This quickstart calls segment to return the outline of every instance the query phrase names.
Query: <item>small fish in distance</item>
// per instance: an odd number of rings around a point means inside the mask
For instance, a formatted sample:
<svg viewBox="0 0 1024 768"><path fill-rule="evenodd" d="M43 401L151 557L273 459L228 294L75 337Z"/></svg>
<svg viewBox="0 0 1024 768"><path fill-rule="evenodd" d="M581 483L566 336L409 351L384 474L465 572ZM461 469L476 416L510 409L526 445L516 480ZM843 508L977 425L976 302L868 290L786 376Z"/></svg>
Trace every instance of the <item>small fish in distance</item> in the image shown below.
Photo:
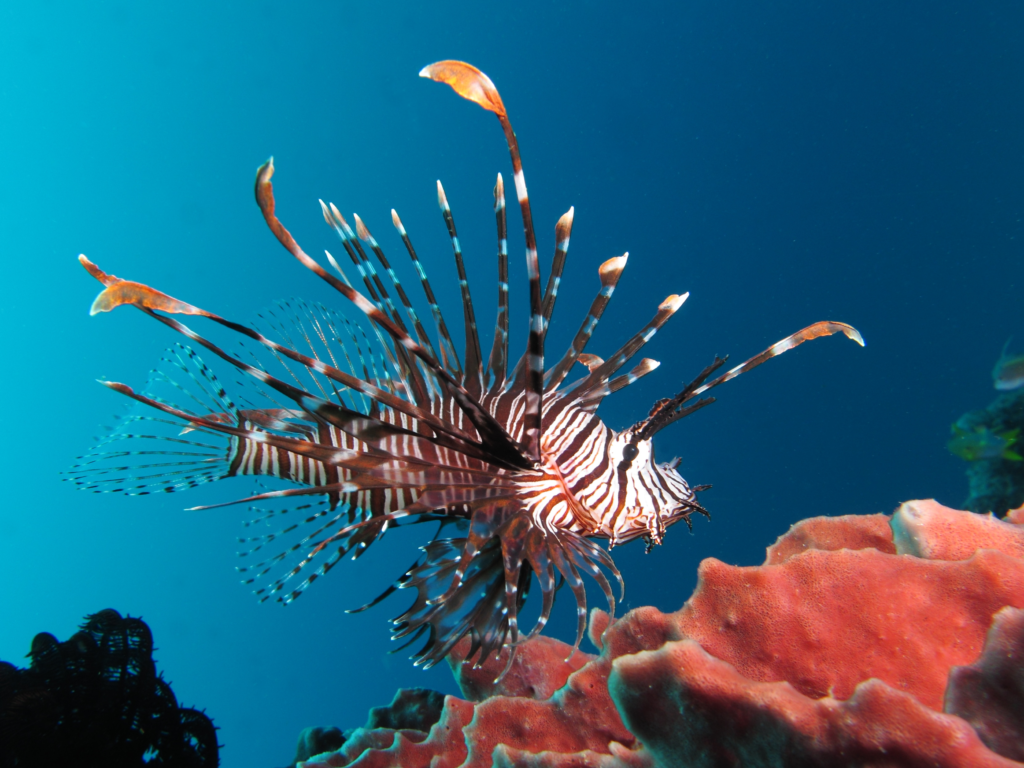
<svg viewBox="0 0 1024 768"><path fill-rule="evenodd" d="M1024 386L1024 354L1008 355L1007 350L1012 339L1008 339L994 368L992 373L995 389L1005 391L1014 390Z"/></svg>
<svg viewBox="0 0 1024 768"><path fill-rule="evenodd" d="M969 425L963 418L952 425L953 437L948 441L947 446L950 452L969 462L1000 458L1005 460L1018 461L1022 460L1022 456L1012 449L1020 430L1016 429L998 433L983 425Z"/></svg>

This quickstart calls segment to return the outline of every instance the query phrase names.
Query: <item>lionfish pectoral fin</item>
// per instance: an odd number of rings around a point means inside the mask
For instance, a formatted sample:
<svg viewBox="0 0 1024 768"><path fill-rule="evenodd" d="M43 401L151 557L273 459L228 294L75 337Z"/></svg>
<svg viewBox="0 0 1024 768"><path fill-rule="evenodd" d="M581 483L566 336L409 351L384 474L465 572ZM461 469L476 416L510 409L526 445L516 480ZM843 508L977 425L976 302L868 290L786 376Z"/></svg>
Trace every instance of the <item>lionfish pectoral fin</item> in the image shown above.
<svg viewBox="0 0 1024 768"><path fill-rule="evenodd" d="M507 114L501 98L494 84L487 75L472 65L465 62L454 60L445 60L428 65L420 71L419 76L450 85L458 95L481 106L485 109L501 116Z"/></svg>
<svg viewBox="0 0 1024 768"><path fill-rule="evenodd" d="M77 259L91 275L106 286L109 286L121 280L115 276L107 274L87 258L84 254L80 254Z"/></svg>
<svg viewBox="0 0 1024 768"><path fill-rule="evenodd" d="M152 371L144 395L123 383L101 380L101 384L146 406L125 415L115 429L75 463L66 476L80 488L96 492L135 495L179 491L229 476L231 471L230 437L216 434L208 425L216 423L203 418L203 414L227 412L236 407L216 378L188 346L177 345L166 352L159 366ZM151 403L158 403L164 411L150 410ZM176 402L191 410L187 412L175 407Z"/></svg>
<svg viewBox="0 0 1024 768"><path fill-rule="evenodd" d="M96 298L90 308L90 316L103 312L108 312L122 305L131 305L146 309L158 310L174 314L183 314L208 316L207 312L140 283L121 279L104 272L84 256L80 254L79 261L90 274L106 286Z"/></svg>

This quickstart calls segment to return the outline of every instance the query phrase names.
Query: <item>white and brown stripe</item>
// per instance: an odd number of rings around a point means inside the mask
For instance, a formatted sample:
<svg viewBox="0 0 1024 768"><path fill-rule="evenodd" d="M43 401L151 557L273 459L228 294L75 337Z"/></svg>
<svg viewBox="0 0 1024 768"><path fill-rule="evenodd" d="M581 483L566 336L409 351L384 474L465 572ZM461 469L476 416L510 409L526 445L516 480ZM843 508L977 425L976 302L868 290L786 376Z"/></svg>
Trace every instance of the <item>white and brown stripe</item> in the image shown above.
<svg viewBox="0 0 1024 768"><path fill-rule="evenodd" d="M480 660L521 639L516 615L532 583L541 590L541 610L533 634L547 623L559 577L570 587L577 605L577 645L585 627L586 596L580 570L596 581L613 611L615 601L607 575L619 576L611 557L593 542L603 538L613 545L643 537L649 545L661 543L667 527L705 511L673 462L656 464L652 439L660 429L714 400L703 393L808 340L840 332L863 344L855 329L840 323L815 323L714 379L707 380L725 361L718 358L674 397L657 402L647 418L620 433L605 425L596 412L604 398L658 368L657 361L645 358L625 374L618 372L684 304L688 293L663 299L652 319L605 360L584 352L626 265L627 254L607 260L598 270L601 286L567 351L545 375L544 344L562 278L574 217L572 208L557 221L553 267L542 295L531 209L518 144L501 97L488 77L467 63L446 61L426 67L420 75L451 85L460 95L496 113L506 137L525 235L530 319L525 352L510 372L506 211L502 176L494 188L498 246L498 312L493 343L485 370L462 251L446 195L439 181L436 192L452 245L461 292L466 341L463 367L422 264L396 212L391 217L416 270L437 328L433 343L379 243L357 215L354 232L334 205L321 203L323 214L361 275L365 295L353 287L329 253L338 278L305 253L275 215L272 159L257 171L256 199L270 229L285 249L363 314L377 340L364 351L353 322L321 307L287 305L291 319L272 314L271 331L264 333L176 299L144 285L115 278L80 256L85 268L106 287L93 304L93 313L131 304L208 351L250 380L261 404L239 408L189 347L172 357L176 370L187 374L185 387L163 376L184 403L115 383L107 385L156 411L149 421L181 430L173 437L123 430L115 440L170 440L166 451L123 449L112 438L87 455L71 474L83 488L134 493L177 490L229 476L274 477L298 487L260 492L240 501L293 504L301 518L276 532L244 538L251 554L305 526L304 533L285 550L244 569L249 584L279 566L286 572L256 592L288 603L347 554L359 555L391 526L439 520L442 528L423 548L423 555L378 600L398 589L413 589L415 602L394 624L395 638L426 639L416 663L435 665L466 634ZM250 349L245 360L177 320L174 315L196 315L240 335ZM372 251L410 321L407 327L362 243ZM577 360L589 371L571 385L563 383ZM258 523L289 511L262 511ZM456 526L456 536L441 535L447 525ZM310 574L295 586L290 580L301 573Z"/></svg>

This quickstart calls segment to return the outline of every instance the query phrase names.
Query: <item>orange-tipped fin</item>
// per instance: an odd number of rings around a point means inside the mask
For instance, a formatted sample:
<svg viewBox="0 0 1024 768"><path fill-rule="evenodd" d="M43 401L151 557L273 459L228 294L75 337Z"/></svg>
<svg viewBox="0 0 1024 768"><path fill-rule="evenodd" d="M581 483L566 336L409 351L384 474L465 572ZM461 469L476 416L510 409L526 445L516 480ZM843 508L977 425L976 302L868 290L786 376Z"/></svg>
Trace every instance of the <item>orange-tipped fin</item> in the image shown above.
<svg viewBox="0 0 1024 768"><path fill-rule="evenodd" d="M450 85L459 95L502 117L506 116L506 111L501 98L495 86L488 76L472 65L457 60L444 60L424 67L420 72L420 76Z"/></svg>
<svg viewBox="0 0 1024 768"><path fill-rule="evenodd" d="M181 314L211 316L206 311L176 299L143 284L121 279L106 273L84 256L80 254L79 261L91 275L107 287L97 296L90 308L90 316L103 312L108 312L122 305L131 305L146 309L158 310L172 314Z"/></svg>
<svg viewBox="0 0 1024 768"><path fill-rule="evenodd" d="M87 258L83 253L77 258L86 270L106 287L96 298L90 308L90 315L111 311L117 307L126 304L148 309L158 310L174 314L184 314L210 316L207 312L149 287L143 284L125 280L106 273Z"/></svg>
<svg viewBox="0 0 1024 768"><path fill-rule="evenodd" d="M105 288L94 301L90 309L90 315L111 311L120 305L131 305L146 309L163 311L172 314L180 314L209 316L208 312L176 299L143 284L125 280L120 280Z"/></svg>
<svg viewBox="0 0 1024 768"><path fill-rule="evenodd" d="M798 343L802 343L803 341L828 336L838 332L842 334L862 347L865 347L865 341L859 331L855 328L845 323L830 321L822 321L812 325L795 335L799 337Z"/></svg>
<svg viewBox="0 0 1024 768"><path fill-rule="evenodd" d="M96 265L89 260L84 254L80 254L77 259L91 275L106 286L109 286L121 280L115 276L109 275L104 272Z"/></svg>

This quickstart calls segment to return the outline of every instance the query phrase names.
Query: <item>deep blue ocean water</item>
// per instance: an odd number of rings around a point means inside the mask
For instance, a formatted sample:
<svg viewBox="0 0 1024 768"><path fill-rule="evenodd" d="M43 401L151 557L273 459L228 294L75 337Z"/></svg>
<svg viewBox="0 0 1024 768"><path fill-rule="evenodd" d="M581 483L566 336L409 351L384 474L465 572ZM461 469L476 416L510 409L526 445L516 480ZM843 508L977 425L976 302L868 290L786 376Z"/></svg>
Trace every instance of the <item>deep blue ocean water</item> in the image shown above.
<svg viewBox="0 0 1024 768"><path fill-rule="evenodd" d="M498 121L445 88L416 77L422 65L447 57L468 60L488 73L500 89L519 137L546 270L558 214L577 209L568 265L550 337L549 355L560 353L592 299L599 263L629 250L630 263L588 352L607 354L647 320L666 294L692 291L689 302L643 352L663 362L660 370L602 405L601 417L616 429L632 424L721 352L741 360L820 318L852 322L867 338L865 350L839 338L813 342L721 388L718 403L657 436L659 459L680 455L684 477L716 487L702 496L714 519L671 529L664 545L645 557L639 542L614 553L627 582L626 605L677 609L694 588L696 566L706 556L751 566L789 525L809 515L890 512L903 500L929 496L956 507L966 495L965 464L944 448L952 421L995 397L989 373L1007 336L1024 340L1024 5L1010 0L840 3L797 1L722 3L173 3L9 3L0 8L0 110L4 357L5 497L0 510L0 659L20 663L37 631L68 638L84 615L106 607L144 617L155 633L158 663L184 704L205 707L219 727L226 768L269 768L290 761L298 732L307 725L354 727L403 685L456 692L446 668L423 672L389 650L387 619L405 609L404 595L355 617L342 612L371 598L411 561L418 532L398 531L359 562L342 565L294 605L258 604L233 571L243 507L184 513L182 508L248 493L249 485L225 483L179 495L130 498L79 493L59 475L100 436L123 400L94 381L103 377L140 385L174 334L133 311L87 317L98 286L74 260L82 251L105 269L242 321L277 299L299 296L341 304L274 241L252 199L254 169L273 153L278 213L311 255L341 248L320 217L318 196L360 214L411 279L387 213L397 207L426 264L452 327L461 329L452 255L435 199L435 178L443 179L463 243L481 327L491 329L496 275L491 189L497 171L512 175ZM519 222L510 210L514 355L525 345L526 291ZM573 618L564 595L550 633L571 640Z"/></svg>

